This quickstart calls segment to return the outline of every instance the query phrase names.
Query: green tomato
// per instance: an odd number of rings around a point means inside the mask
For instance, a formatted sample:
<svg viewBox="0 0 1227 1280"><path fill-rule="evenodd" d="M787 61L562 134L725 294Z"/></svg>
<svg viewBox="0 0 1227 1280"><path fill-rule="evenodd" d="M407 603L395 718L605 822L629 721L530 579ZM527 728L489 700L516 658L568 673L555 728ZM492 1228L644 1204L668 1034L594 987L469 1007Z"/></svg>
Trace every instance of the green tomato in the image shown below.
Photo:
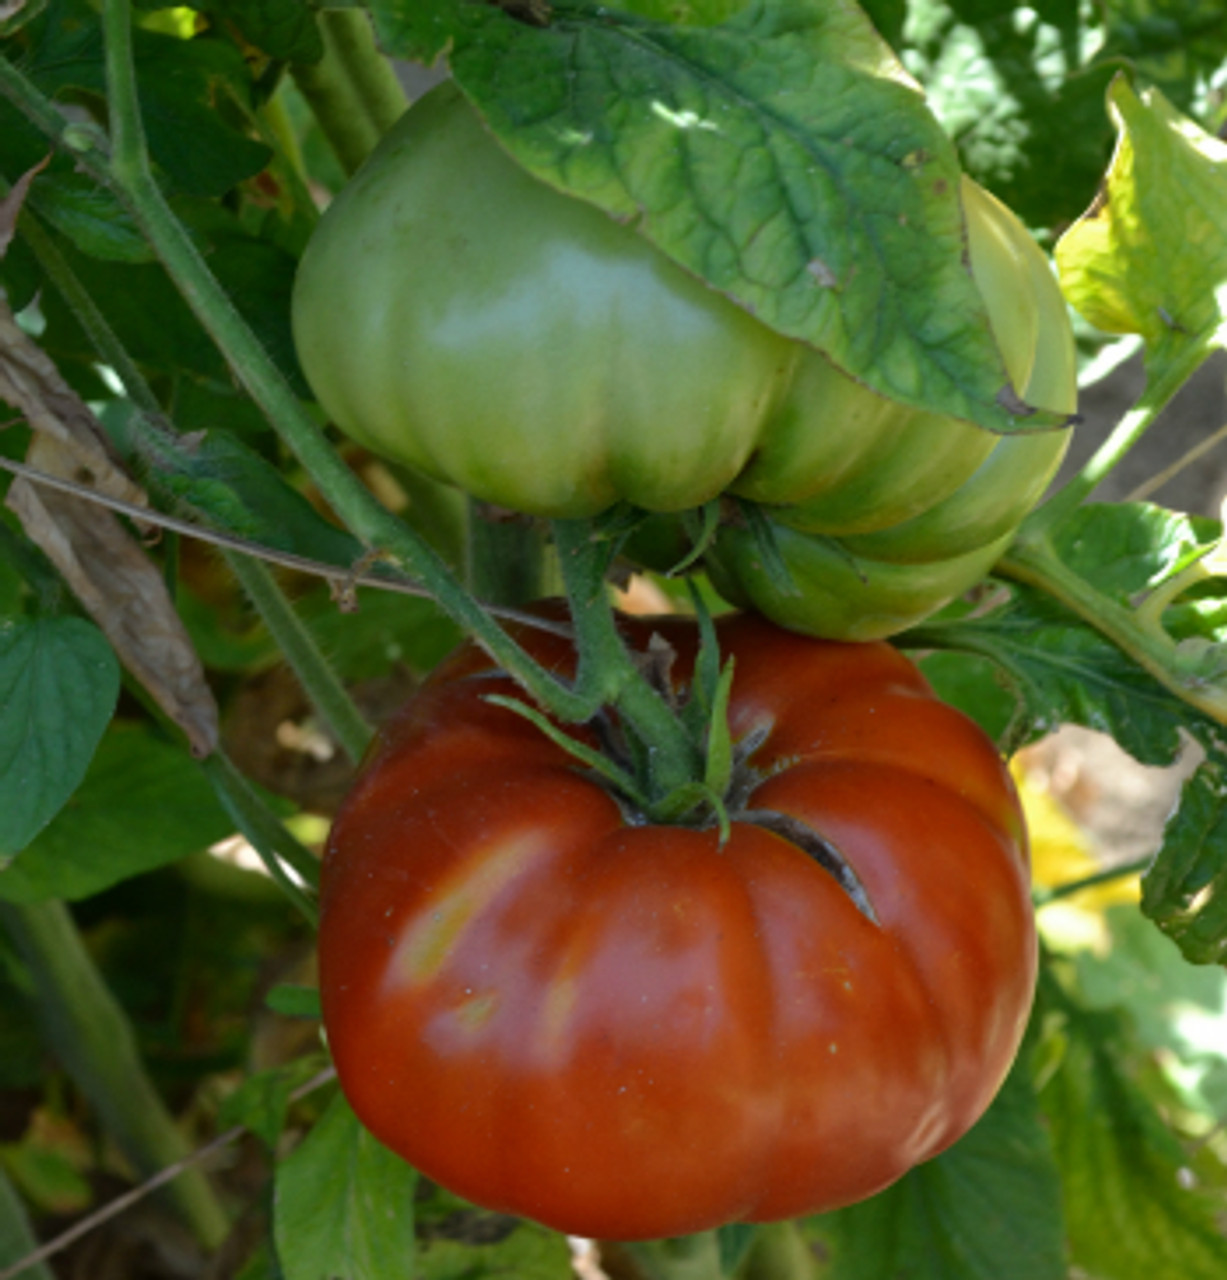
<svg viewBox="0 0 1227 1280"><path fill-rule="evenodd" d="M342 430L374 451L506 508L549 517L590 517L622 500L655 512L682 512L728 491L790 512L785 520L812 533L869 535L920 517L958 492L992 454L998 438L965 421L924 413L881 397L844 374L809 346L781 335L676 266L629 227L533 178L508 158L455 88L445 84L414 104L327 212L304 255L293 299L294 334L303 368L320 403ZM972 262L1011 381L1033 405L1062 412L1072 408L1072 389L1035 376L1051 348L1072 351L1063 303L1026 231L1003 208L968 181L963 188ZM754 595L752 577L728 548L731 571ZM1028 254L1039 260L1045 279L1036 278Z"/></svg>
<svg viewBox="0 0 1227 1280"><path fill-rule="evenodd" d="M1054 476L1068 446L1069 430L988 438L990 446L970 475L952 492L940 494L901 518L888 500L858 508L847 501L847 488L769 511L776 549L791 580L791 589L766 565L762 543L744 524L732 521L723 526L705 560L714 584L731 602L759 610L779 624L814 636L861 640L884 638L919 622L971 586L990 569ZM1012 263L1016 296L1032 300L1029 322L1035 325L1034 359L1021 389L1025 400L1070 413L1076 404L1076 357L1064 302L1043 255L1006 208L970 182L964 188L973 268L980 262ZM892 474L889 459L870 479ZM991 248L983 242L989 233L999 239ZM907 486L892 489L896 500Z"/></svg>

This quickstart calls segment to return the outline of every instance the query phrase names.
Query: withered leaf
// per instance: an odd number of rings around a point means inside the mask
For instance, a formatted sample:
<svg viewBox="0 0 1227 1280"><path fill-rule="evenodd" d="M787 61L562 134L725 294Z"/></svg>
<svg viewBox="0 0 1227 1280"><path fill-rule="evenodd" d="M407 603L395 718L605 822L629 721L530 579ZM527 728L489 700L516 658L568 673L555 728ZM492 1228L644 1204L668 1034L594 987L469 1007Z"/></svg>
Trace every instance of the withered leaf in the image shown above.
<svg viewBox="0 0 1227 1280"><path fill-rule="evenodd" d="M7 500L31 539L37 543L61 572L76 596L105 633L124 664L187 735L194 753L203 756L216 749L218 733L218 711L202 667L156 566L117 517L99 505L20 479L13 481ZM9 310L0 301L0 397L14 405L35 430L26 460L30 467L144 506L145 494L122 468L95 418L41 350L19 329Z"/></svg>

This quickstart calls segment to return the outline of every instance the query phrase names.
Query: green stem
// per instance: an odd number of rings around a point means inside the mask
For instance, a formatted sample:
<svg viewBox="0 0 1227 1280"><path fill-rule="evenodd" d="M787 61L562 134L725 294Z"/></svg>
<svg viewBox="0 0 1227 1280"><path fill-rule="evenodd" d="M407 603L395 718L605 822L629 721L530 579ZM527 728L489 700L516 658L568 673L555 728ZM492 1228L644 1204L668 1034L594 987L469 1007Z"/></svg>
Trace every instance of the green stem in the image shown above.
<svg viewBox="0 0 1227 1280"><path fill-rule="evenodd" d="M1152 362L1158 369L1157 375L1148 367L1148 380L1142 395L1130 411L1123 416L1108 438L1075 476L1049 499L1030 514L1019 533L1021 537L1037 535L1063 522L1099 485L1140 439L1178 391L1214 348L1207 342L1188 342L1177 350L1173 357Z"/></svg>
<svg viewBox="0 0 1227 1280"><path fill-rule="evenodd" d="M1027 536L1020 536L993 568L996 573L1042 589L1104 635L1172 693L1221 724L1227 724L1227 689L1201 665L1207 656L1199 650L1180 651L1177 642L1158 625L1097 591L1092 584L1064 564L1044 532L1027 531Z"/></svg>
<svg viewBox="0 0 1227 1280"><path fill-rule="evenodd" d="M9 1266L34 1252L38 1245L23 1205L4 1170L0 1166L0 1270L8 1270ZM54 1280L54 1276L44 1262L38 1261L13 1273L13 1280Z"/></svg>
<svg viewBox="0 0 1227 1280"><path fill-rule="evenodd" d="M1074 896L1086 890L1145 872L1155 860L1152 854L1126 863L1091 874L1077 880L1046 889L1040 889L1033 896L1037 908Z"/></svg>
<svg viewBox="0 0 1227 1280"><path fill-rule="evenodd" d="M646 789L653 800L661 800L705 776L702 753L664 697L649 682L628 651L618 629L605 584L608 549L594 539L591 522L584 520L555 520L552 527L571 612L579 660L576 689L599 705L612 705L628 729L646 749L649 766Z"/></svg>
<svg viewBox="0 0 1227 1280"><path fill-rule="evenodd" d="M50 1047L89 1102L105 1128L143 1177L183 1160L191 1150L148 1077L126 1015L109 990L85 946L66 907L57 901L25 906L0 901L0 919L28 969L34 984L36 1009ZM170 1186L168 1195L203 1246L216 1249L229 1232L227 1217L203 1173L189 1168Z"/></svg>
<svg viewBox="0 0 1227 1280"><path fill-rule="evenodd" d="M545 594L545 540L542 527L538 522L525 520L490 520L483 515L480 504L471 498L468 503L467 570L466 575L469 589L479 598L493 604L513 606L523 605Z"/></svg>
<svg viewBox="0 0 1227 1280"><path fill-rule="evenodd" d="M336 15L326 13L319 15L318 24L324 47L323 57L317 63L296 63L291 66L291 74L295 84L307 102L346 174L352 176L378 143L383 131L369 115L338 47L329 18Z"/></svg>
<svg viewBox="0 0 1227 1280"><path fill-rule="evenodd" d="M406 568L449 615L544 707L564 722L587 721L597 709L526 654L464 588L430 546L384 509L336 454L233 305L165 201L150 172L136 98L131 43L129 0L107 0L104 9L108 95L113 136L113 170L115 185L164 267L249 394L269 419L346 526L369 547L382 549Z"/></svg>
<svg viewBox="0 0 1227 1280"><path fill-rule="evenodd" d="M223 751L218 750L201 762L201 766L230 817L259 855L272 877L305 917L314 925L318 922L318 911L312 898L300 887L299 879L312 891L318 886L319 866L317 859L300 843L268 807L246 778Z"/></svg>
<svg viewBox="0 0 1227 1280"><path fill-rule="evenodd" d="M362 760L373 731L320 651L314 639L265 565L258 560L232 552L224 552L227 564L251 599L282 653L300 681L312 704L353 763Z"/></svg>
<svg viewBox="0 0 1227 1280"><path fill-rule="evenodd" d="M389 61L378 49L370 21L365 11L354 9L325 10L319 15L326 42L334 52L346 74L366 115L380 136L392 127L408 107L408 98Z"/></svg>

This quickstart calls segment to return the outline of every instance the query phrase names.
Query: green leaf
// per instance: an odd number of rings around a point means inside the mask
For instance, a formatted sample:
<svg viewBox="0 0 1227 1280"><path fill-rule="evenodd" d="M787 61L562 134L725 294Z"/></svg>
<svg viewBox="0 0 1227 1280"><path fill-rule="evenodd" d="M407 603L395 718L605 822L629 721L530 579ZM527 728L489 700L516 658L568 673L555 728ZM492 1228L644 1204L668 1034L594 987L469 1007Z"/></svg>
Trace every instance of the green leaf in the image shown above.
<svg viewBox="0 0 1227 1280"><path fill-rule="evenodd" d="M832 1252L829 1280L877 1280L897 1276L915 1280L1063 1280L1066 1275L1059 1182L1052 1149L1037 1106L1029 1065L1021 1058L986 1115L950 1151L914 1169L890 1189L864 1202L811 1221L806 1225Z"/></svg>
<svg viewBox="0 0 1227 1280"><path fill-rule="evenodd" d="M358 1122L342 1095L338 1094L304 1141L277 1169L274 1193L274 1236L284 1280L333 1280L337 1277L360 1277L364 1280L400 1280L419 1273L415 1263L414 1208L415 1171L377 1142Z"/></svg>
<svg viewBox="0 0 1227 1280"><path fill-rule="evenodd" d="M1183 788L1180 804L1165 830L1162 851L1143 879L1142 910L1177 943L1187 960L1197 964L1222 964L1227 955L1227 758L1220 756L1202 765Z"/></svg>
<svg viewBox="0 0 1227 1280"><path fill-rule="evenodd" d="M284 1016L312 1020L319 1020L321 1016L320 999L318 988L281 983L272 988L266 998L266 1003L271 1010Z"/></svg>
<svg viewBox="0 0 1227 1280"><path fill-rule="evenodd" d="M1105 53L1092 54L1102 38L1102 7L1083 0L1039 0L1035 4L1003 0L924 0L911 6L904 57L908 67L924 85L933 109L957 144L966 169L1007 203L1029 227L1052 228L1068 222L1088 206L1097 188L1110 149L1112 129L1103 109L1104 92L1120 60L1104 61Z"/></svg>
<svg viewBox="0 0 1227 1280"><path fill-rule="evenodd" d="M1108 94L1109 109L1120 132L1102 196L1058 242L1056 256L1065 295L1089 322L1108 332L1141 334L1146 344L1148 371L1157 378L1156 367L1176 358L1177 351L1194 343L1206 349L1222 345L1227 283L1227 145L1178 112L1155 88L1138 95L1123 77L1115 79Z"/></svg>
<svg viewBox="0 0 1227 1280"><path fill-rule="evenodd" d="M218 1111L217 1124L223 1130L239 1124L254 1132L268 1148L275 1149L283 1132L292 1094L319 1073L323 1065L322 1054L297 1059L285 1065L260 1071L246 1078L235 1092L226 1097Z"/></svg>
<svg viewBox="0 0 1227 1280"><path fill-rule="evenodd" d="M194 195L221 196L265 167L271 155L269 148L245 135L251 108L251 74L238 47L222 40L198 38L188 41L139 29L133 32L139 99L151 157L179 191ZM105 92L104 48L96 15L84 0L51 0L44 14L27 28L30 44L22 69L44 93L54 96L71 89L101 95Z"/></svg>
<svg viewBox="0 0 1227 1280"><path fill-rule="evenodd" d="M323 56L323 44L316 21L315 7L300 0L196 0L192 7L233 24L242 34L246 42L275 59L301 63L315 63Z"/></svg>
<svg viewBox="0 0 1227 1280"><path fill-rule="evenodd" d="M452 75L511 154L535 176L634 225L664 254L780 331L815 345L847 372L894 400L967 418L998 431L1056 425L1051 414L1016 417L1007 408L1012 395L981 297L966 267L958 165L954 147L861 9L849 0L753 0L719 26L681 27L655 23L588 0L553 0L545 27L518 21L496 7L420 0L383 0L371 7L392 52L436 51L449 42Z"/></svg>
<svg viewBox="0 0 1227 1280"><path fill-rule="evenodd" d="M0 621L0 868L28 845L64 805L80 783L115 708L119 690L119 666L110 644L92 623L71 617L48 617L31 620ZM0 871L0 887L9 873Z"/></svg>
<svg viewBox="0 0 1227 1280"><path fill-rule="evenodd" d="M979 617L917 629L916 642L929 633L941 637L941 647L966 650L992 659L1007 677L1020 701L1020 721L1011 731L1013 749L1069 722L1110 734L1142 764L1165 765L1174 762L1181 748L1181 727L1195 722L1208 731L1207 723L1112 644L1045 593L1018 584L1004 605Z"/></svg>
<svg viewBox="0 0 1227 1280"><path fill-rule="evenodd" d="M212 788L186 752L135 726L116 724L105 734L81 785L60 813L8 868L0 872L0 899L21 903L33 903L55 898L81 900L121 881L194 853L233 833L233 825L216 800Z"/></svg>
<svg viewBox="0 0 1227 1280"><path fill-rule="evenodd" d="M366 550L356 538L325 520L299 491L291 487L280 471L254 450L223 429L214 429L189 438L145 435L136 446L147 469L143 478L161 497L184 504L217 530L266 546L347 568L358 564Z"/></svg>
<svg viewBox="0 0 1227 1280"><path fill-rule="evenodd" d="M1156 929L1130 902L1111 905L1103 915L1107 946L1081 949L1071 958L1077 973L1077 988L1083 1002L1092 1009L1121 1008L1129 1013L1142 1055L1156 1062L1185 1110L1197 1113L1207 1129L1227 1114L1227 971L1222 966L1190 965L1174 942Z"/></svg>
<svg viewBox="0 0 1227 1280"><path fill-rule="evenodd" d="M1044 998L1052 1016L1060 1017L1064 1052L1059 1067L1041 1090L1040 1099L1049 1122L1064 1193L1066 1228L1073 1263L1098 1280L1131 1280L1145 1276L1180 1276L1182 1280L1219 1280L1227 1271L1227 1241L1216 1223L1219 1201L1189 1182L1190 1158L1148 1098L1123 1070L1124 1042L1119 1020L1112 1014L1086 1011L1049 981Z"/></svg>
<svg viewBox="0 0 1227 1280"><path fill-rule="evenodd" d="M56 172L36 179L31 190L30 203L35 212L71 239L78 249L91 256L117 262L140 263L153 261L154 255L144 237L126 211L111 194L84 175L76 172Z"/></svg>

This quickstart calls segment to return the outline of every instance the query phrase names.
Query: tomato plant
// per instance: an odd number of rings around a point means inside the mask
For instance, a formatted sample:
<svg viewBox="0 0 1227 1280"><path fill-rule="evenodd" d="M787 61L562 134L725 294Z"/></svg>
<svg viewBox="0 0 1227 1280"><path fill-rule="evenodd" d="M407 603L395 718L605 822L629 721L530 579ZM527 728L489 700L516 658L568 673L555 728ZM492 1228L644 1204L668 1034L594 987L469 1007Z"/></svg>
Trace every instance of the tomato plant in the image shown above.
<svg viewBox="0 0 1227 1280"><path fill-rule="evenodd" d="M1208 5L957 3L947 0L386 0L336 4L16 0L0 12L0 1280L105 1273L150 1280L597 1276L658 1280L1064 1280L1227 1275L1227 800L1227 598L1216 443L1223 381L1200 366L1227 341L1227 159L1221 138L1227 38ZM1021 827L1006 759L1031 817L1037 796L1078 820ZM587 1254L543 1222L599 1234ZM620 622L613 601L662 616ZM1070 735L1098 749L1070 768ZM1076 355L1080 421L1068 443Z"/></svg>
<svg viewBox="0 0 1227 1280"><path fill-rule="evenodd" d="M472 648L446 663L389 726L335 823L323 865L320 974L325 1027L343 1086L358 1116L387 1145L442 1184L490 1208L527 1215L568 1233L626 1240L681 1235L735 1220L772 1220L831 1208L870 1195L955 1141L987 1107L1016 1051L1030 1005L1036 958L1023 823L1009 775L982 730L934 697L916 668L891 647L809 641L747 615L720 625L721 649L737 663L728 718L739 751L727 842L716 827L665 826L636 817L535 726L487 697L510 688ZM659 621L631 629L639 648L653 631L675 647L678 695L690 681L698 631L692 623ZM527 635L529 646L557 668L566 663L565 641Z"/></svg>

